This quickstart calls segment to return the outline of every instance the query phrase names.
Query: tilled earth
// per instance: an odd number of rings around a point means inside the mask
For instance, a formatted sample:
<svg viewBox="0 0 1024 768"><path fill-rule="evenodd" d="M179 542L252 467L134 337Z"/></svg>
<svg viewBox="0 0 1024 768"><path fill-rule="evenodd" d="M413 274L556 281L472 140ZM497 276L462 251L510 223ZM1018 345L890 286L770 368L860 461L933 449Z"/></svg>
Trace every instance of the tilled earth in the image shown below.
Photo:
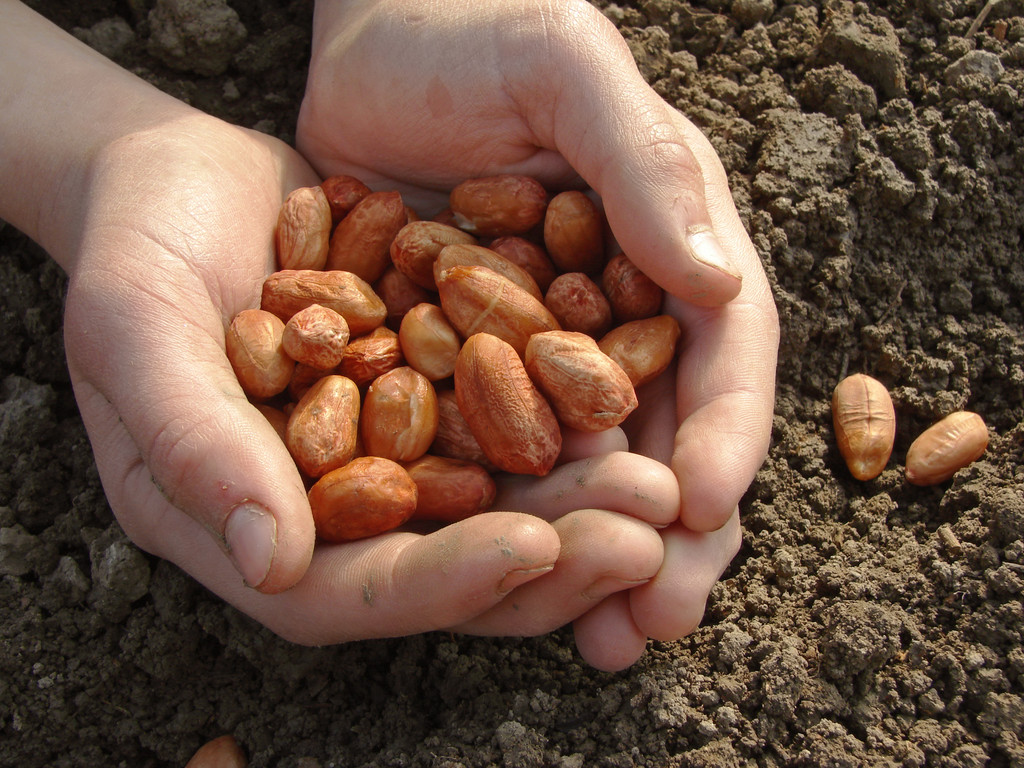
<svg viewBox="0 0 1024 768"><path fill-rule="evenodd" d="M68 381L60 338L64 274L10 225L0 229L0 596L0 765L22 766L182 766L201 742L233 732L255 766L535 767L630 766L1024 766L1024 251L1024 3L1000 1L974 30L982 0L848 3L841 0L596 3L628 38L644 76L710 135L730 174L736 200L774 286L783 330L772 450L743 503L745 546L710 599L703 627L680 643L653 643L642 661L620 674L597 673L580 662L568 631L533 639L479 639L439 634L315 649L290 646L208 594L174 567L145 556L125 539L107 507ZM291 140L309 55L310 1L234 2L238 25L217 14L213 47L173 33L148 0L32 1L30 5L157 86L211 113ZM850 478L834 443L828 399L837 380L857 370L879 377L892 391L900 426L892 462L880 478L863 484ZM906 484L901 465L910 441L933 420L960 407L982 413L992 433L986 456L937 488Z"/></svg>

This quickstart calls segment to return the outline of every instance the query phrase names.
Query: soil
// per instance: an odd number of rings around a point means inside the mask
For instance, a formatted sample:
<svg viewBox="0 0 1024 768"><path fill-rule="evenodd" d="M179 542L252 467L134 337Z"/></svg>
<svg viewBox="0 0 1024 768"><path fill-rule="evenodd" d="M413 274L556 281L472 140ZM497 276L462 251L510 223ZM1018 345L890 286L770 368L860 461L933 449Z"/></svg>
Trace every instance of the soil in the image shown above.
<svg viewBox="0 0 1024 768"><path fill-rule="evenodd" d="M437 634L316 649L291 646L213 597L174 567L141 554L121 533L106 504L68 381L60 338L64 274L13 227L0 225L0 683L0 764L7 766L182 766L200 743L233 732L255 766L580 768L584 766L1024 766L1024 21L1022 0L998 1L975 32L983 1L663 0L613 4L595 0L628 38L644 76L709 134L728 169L738 205L774 286L783 329L772 449L743 503L744 546L710 599L702 628L677 643L652 643L643 659L622 674L599 673L580 662L568 630L537 638L483 639ZM219 1L158 4L206 8L205 33L176 31L149 0L33 1L30 5L157 86L223 118L291 140L309 49L311 0L230 1L237 18ZM829 402L836 381L857 370L879 377L892 391L900 425L890 468L869 483L853 480L834 445ZM913 437L941 415L961 407L982 413L992 433L987 454L943 485L919 489L904 482L902 460Z"/></svg>

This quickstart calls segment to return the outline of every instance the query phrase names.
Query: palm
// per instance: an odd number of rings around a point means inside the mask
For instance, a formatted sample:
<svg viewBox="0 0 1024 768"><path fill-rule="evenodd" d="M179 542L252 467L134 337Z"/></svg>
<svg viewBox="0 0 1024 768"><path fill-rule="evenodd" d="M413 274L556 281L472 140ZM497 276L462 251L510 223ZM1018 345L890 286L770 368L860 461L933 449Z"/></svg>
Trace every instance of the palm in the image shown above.
<svg viewBox="0 0 1024 768"><path fill-rule="evenodd" d="M282 635L303 642L325 643L457 626L466 631L508 634L548 631L572 619L625 580L649 578L660 561L660 543L648 524L593 510L572 514L550 525L518 513L494 513L458 523L429 536L395 533L351 544L313 547L313 528L303 484L286 450L266 420L246 401L224 357L224 327L238 310L258 304L261 282L273 264L270 235L283 195L293 187L316 180L299 157L276 142L202 118L182 132L159 129L115 145L99 167L70 284L65 328L69 366L110 503L129 536L146 549L178 564L211 589ZM254 578L223 555L237 556L229 530L237 510L255 501L274 524L271 570ZM674 491L629 501L637 518L663 518L674 513ZM550 569L561 546L560 574L522 587ZM595 493L615 480L614 471L595 472ZM617 550L594 546L601 537L619 541ZM245 587L237 570L260 590ZM517 585L515 602L502 600Z"/></svg>
<svg viewBox="0 0 1024 768"><path fill-rule="evenodd" d="M371 185L399 187L428 213L444 206L446 191L463 178L500 173L532 174L551 189L581 183L599 192L619 246L671 295L667 307L684 328L684 345L677 369L643 393L644 409L629 420L630 449L671 466L678 480L682 522L664 530L665 566L652 583L619 595L579 619L577 637L588 655L610 665L637 653L644 635L674 638L696 625L709 589L739 546L738 501L764 457L769 433L778 327L774 306L763 271L733 206L724 172L707 138L644 84L622 39L590 4L565 0L538 5L530 2L437 3L428 15L416 0L386 0L377 3L317 4L313 58L298 130L299 148L321 174L350 173L363 176ZM509 484L505 499L511 508L529 509L558 483Z"/></svg>
<svg viewBox="0 0 1024 768"><path fill-rule="evenodd" d="M299 122L299 148L323 174L349 172L376 186L402 187L413 203L436 207L444 202L446 191L464 178L502 173L521 173L536 177L551 188L579 182L578 175L565 158L577 137L558 136L552 132L555 104L550 91L560 89L558 62L564 52L560 40L545 33L532 4L467 7L458 24L449 25L444 15L408 20L420 3L400 2L382 3L371 21L361 25L358 36L314 40L314 46L331 44L329 52L314 56L310 83ZM546 89L536 89L536 75L544 75ZM318 14L329 16L333 9L318 10ZM414 9L403 16L402 5Z"/></svg>
<svg viewBox="0 0 1024 768"><path fill-rule="evenodd" d="M224 326L237 311L258 304L260 284L273 265L269 234L284 190L314 177L302 159L279 144L211 120L198 120L182 131L159 129L113 147L93 184L79 255L70 280L65 328L68 359L82 414L92 436L108 496L126 531L142 546L165 557L174 545L164 531L184 509L197 523L216 529L240 498L268 496L241 482L222 488L238 469L205 459L206 450L226 436L259 446L272 436L243 398L223 355ZM271 501L296 511L284 522L310 534L298 511L305 502L299 477L281 452L243 456L244 467L258 477L277 477ZM304 564L309 552L295 552L267 584L287 583Z"/></svg>

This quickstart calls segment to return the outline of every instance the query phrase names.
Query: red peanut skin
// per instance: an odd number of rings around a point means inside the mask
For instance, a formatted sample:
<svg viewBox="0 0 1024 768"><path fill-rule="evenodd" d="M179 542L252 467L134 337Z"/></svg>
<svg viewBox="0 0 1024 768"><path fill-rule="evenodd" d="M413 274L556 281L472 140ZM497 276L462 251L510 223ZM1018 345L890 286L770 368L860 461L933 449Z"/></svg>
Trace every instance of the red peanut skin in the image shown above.
<svg viewBox="0 0 1024 768"><path fill-rule="evenodd" d="M423 303L412 308L405 316L399 328L399 341L404 356L409 365L432 381L438 381L450 377L453 373L456 358L461 347L461 338L448 321L443 311L439 306L429 303Z"/></svg>
<svg viewBox="0 0 1024 768"><path fill-rule="evenodd" d="M346 319L352 337L365 334L382 325L386 319L387 308L368 282L354 274L343 270L326 271L314 270L280 270L268 276L262 287L261 308L276 315L285 322L299 311L313 304L319 304L333 309Z"/></svg>
<svg viewBox="0 0 1024 768"><path fill-rule="evenodd" d="M408 215L400 194L396 191L373 192L359 202L339 223L331 238L326 263L326 270L341 270L351 272L369 283L374 283L391 263L390 246L400 229L408 223Z"/></svg>
<svg viewBox="0 0 1024 768"><path fill-rule="evenodd" d="M572 428L593 432L602 431L620 424L638 405L635 392L627 373L611 358L599 349L597 342L585 334L566 331L552 331L533 335L526 348L525 367L531 379L547 398L559 420Z"/></svg>
<svg viewBox="0 0 1024 768"><path fill-rule="evenodd" d="M385 457L399 462L414 460L426 453L434 439L438 424L437 398L433 386L427 378L409 366L401 366L378 377L369 387L364 398L360 424L360 433L365 449L369 454Z"/></svg>
<svg viewBox="0 0 1024 768"><path fill-rule="evenodd" d="M317 534L323 541L344 542L370 537L394 529L408 521L416 510L418 489L409 474L399 463L380 457L362 456L325 475L313 485L308 494Z"/></svg>
<svg viewBox="0 0 1024 768"><path fill-rule="evenodd" d="M321 183L321 187L324 191L332 214L332 223L336 224L342 219L362 200L371 193L371 189L358 179L347 175L338 175L327 178Z"/></svg>
<svg viewBox="0 0 1024 768"><path fill-rule="evenodd" d="M438 276L446 270L456 266L480 266L485 267L507 278L526 291L537 300L543 300L543 295L537 283L529 272L490 248L477 245L456 244L443 248L434 263L433 271L436 285Z"/></svg>
<svg viewBox="0 0 1024 768"><path fill-rule="evenodd" d="M987 428L980 415L967 411L959 411L949 415L927 429L912 443L907 453L905 474L908 482L917 485L932 485L946 482L960 469L981 457L987 448L989 438Z"/></svg>
<svg viewBox="0 0 1024 768"><path fill-rule="evenodd" d="M529 337L533 333L561 328L556 318L539 300L507 278L485 267L458 265L443 271L438 278L438 287L442 307L452 325L466 338L478 332L484 332L498 337L511 344L521 357Z"/></svg>
<svg viewBox="0 0 1024 768"><path fill-rule="evenodd" d="M560 275L550 285L544 299L545 305L555 317L563 330L579 332L598 338L608 331L612 324L612 308L602 291L592 279L582 272L571 272Z"/></svg>
<svg viewBox="0 0 1024 768"><path fill-rule="evenodd" d="M853 374L843 379L835 388L832 399L833 423L837 444L851 474L858 480L867 481L880 475L889 461L894 444L896 425L895 409L887 389L882 383L864 374Z"/></svg>
<svg viewBox="0 0 1024 768"><path fill-rule="evenodd" d="M289 194L281 208L275 232L275 244L278 266L282 269L322 269L326 262L331 232L332 220L329 203L322 187L300 187Z"/></svg>
<svg viewBox="0 0 1024 768"><path fill-rule="evenodd" d="M558 272L543 247L531 241L519 236L508 236L494 239L488 247L524 269L533 277L542 292L546 292L552 281L558 276Z"/></svg>
<svg viewBox="0 0 1024 768"><path fill-rule="evenodd" d="M437 295L418 285L392 265L387 269L373 286L375 291L384 303L387 309L387 316L386 323L388 327L397 332L404 316L408 311L418 304L437 300Z"/></svg>
<svg viewBox="0 0 1024 768"><path fill-rule="evenodd" d="M550 406L531 381L517 351L508 343L491 334L479 333L467 339L457 360L454 378L457 403L474 436L490 462L504 471L541 476L550 473L561 450L561 429Z"/></svg>
<svg viewBox="0 0 1024 768"><path fill-rule="evenodd" d="M451 192L449 201L454 221L460 228L477 236L498 237L526 233L542 222L548 199L546 191L538 181L530 177L514 175L500 175L466 180L457 185Z"/></svg>
<svg viewBox="0 0 1024 768"><path fill-rule="evenodd" d="M351 340L347 346L336 371L354 380L360 388L367 386L379 376L404 364L404 360L397 332L384 325L367 334Z"/></svg>
<svg viewBox="0 0 1024 768"><path fill-rule="evenodd" d="M348 323L340 314L329 308L314 304L293 315L285 325L282 341L285 352L294 360L320 370L327 370L336 367L341 359L350 335Z"/></svg>
<svg viewBox="0 0 1024 768"><path fill-rule="evenodd" d="M360 410L359 392L354 382L344 376L328 375L314 383L291 412L286 428L286 445L299 468L309 477L319 477L349 462L355 454Z"/></svg>
<svg viewBox="0 0 1024 768"><path fill-rule="evenodd" d="M544 220L544 241L546 250L551 260L561 272L583 272L589 274L598 274L605 265L604 238L604 228L602 216L595 203L580 190L570 190L557 194L550 202Z"/></svg>
<svg viewBox="0 0 1024 768"><path fill-rule="evenodd" d="M260 309L248 309L238 313L228 328L225 340L225 351L241 387L248 396L258 400L269 398L280 393L288 386L295 364L285 353L282 342L285 324L273 314Z"/></svg>
<svg viewBox="0 0 1024 768"><path fill-rule="evenodd" d="M665 371L675 357L681 333L679 322L669 315L659 315L654 317L624 323L612 329L598 341L599 348L623 368L636 388L652 380Z"/></svg>
<svg viewBox="0 0 1024 768"><path fill-rule="evenodd" d="M431 291L435 291L434 263L443 249L451 244L476 244L477 240L474 236L455 227L438 222L426 221L408 223L399 231L390 246L391 259L396 269L422 288Z"/></svg>
<svg viewBox="0 0 1024 768"><path fill-rule="evenodd" d="M418 501L414 519L429 520L448 523L459 521L488 510L494 502L496 495L496 484L491 474L482 466L473 462L427 454L414 461L404 465L418 488Z"/></svg>
<svg viewBox="0 0 1024 768"><path fill-rule="evenodd" d="M665 291L631 262L624 253L620 252L606 264L601 276L601 289L610 304L612 312L617 323L623 323L655 316L661 311Z"/></svg>
<svg viewBox="0 0 1024 768"><path fill-rule="evenodd" d="M457 398L454 389L444 389L437 392L438 400L439 426L430 452L444 457L469 461L482 465L490 472L495 472L499 469L490 463L470 429L468 424L458 407Z"/></svg>

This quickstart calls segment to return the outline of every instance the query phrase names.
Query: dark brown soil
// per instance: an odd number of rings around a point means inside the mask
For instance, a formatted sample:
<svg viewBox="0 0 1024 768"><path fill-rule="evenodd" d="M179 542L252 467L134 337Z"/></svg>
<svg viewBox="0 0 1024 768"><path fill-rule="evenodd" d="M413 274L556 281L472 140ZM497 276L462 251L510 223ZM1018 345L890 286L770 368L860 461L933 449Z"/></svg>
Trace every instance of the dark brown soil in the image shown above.
<svg viewBox="0 0 1024 768"><path fill-rule="evenodd" d="M533 767L720 766L1024 766L1024 80L1024 4L1000 1L974 35L967 36L982 0L852 3L827 0L709 0L693 5L673 0L613 4L597 1L630 41L645 77L710 135L729 170L737 202L774 285L783 329L772 452L744 501L745 545L710 601L703 628L679 643L653 643L642 661L622 674L597 673L581 663L567 631L536 639L476 639L439 634L318 649L291 647L214 598L173 567L143 555L125 540L107 507L68 383L60 339L64 275L23 235L0 223L0 694L0 766L182 766L200 743L228 731L236 735L255 766ZM191 57L193 72L172 69L182 51L158 43L147 0L29 3L159 87L229 120L291 139L305 75L311 10L309 0L234 2L248 37ZM851 479L833 442L830 391L845 372L870 372L892 388L900 428L890 468L866 484ZM911 439L934 419L959 407L982 413L993 435L987 455L940 487L916 488L904 482L901 463Z"/></svg>

